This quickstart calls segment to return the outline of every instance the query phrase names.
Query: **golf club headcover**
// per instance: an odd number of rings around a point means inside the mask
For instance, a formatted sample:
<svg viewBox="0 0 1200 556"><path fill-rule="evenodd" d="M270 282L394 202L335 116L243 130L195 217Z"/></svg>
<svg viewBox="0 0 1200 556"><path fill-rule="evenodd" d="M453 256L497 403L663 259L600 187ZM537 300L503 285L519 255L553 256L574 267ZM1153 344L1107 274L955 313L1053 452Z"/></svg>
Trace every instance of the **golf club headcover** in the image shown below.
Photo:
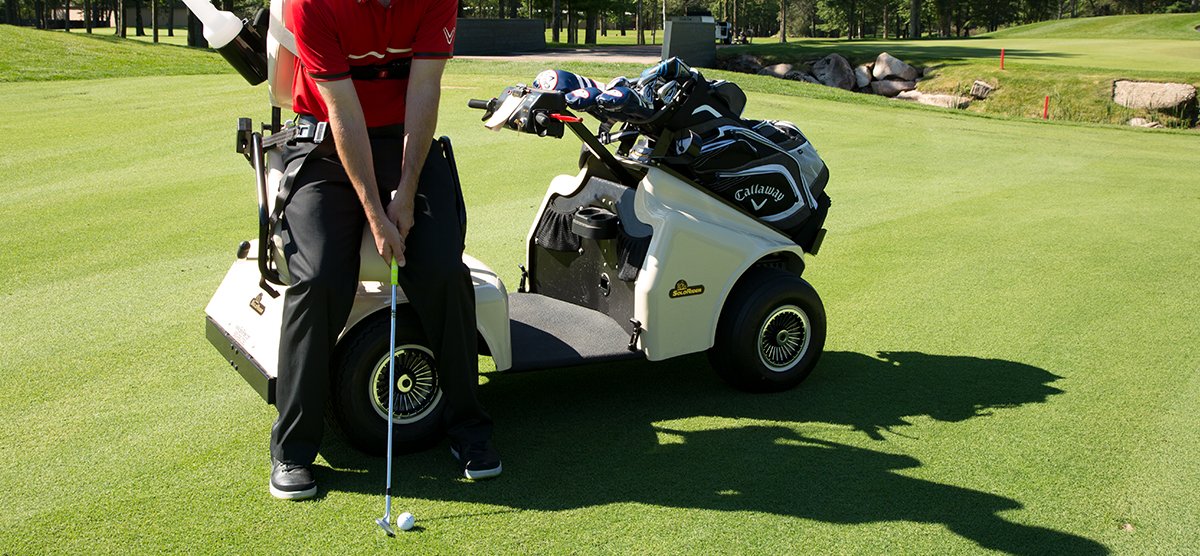
<svg viewBox="0 0 1200 556"><path fill-rule="evenodd" d="M633 87L632 82L623 76L612 79L608 84L603 87L605 90L610 89L616 87Z"/></svg>
<svg viewBox="0 0 1200 556"><path fill-rule="evenodd" d="M673 57L643 71L638 81L639 85L644 85L655 82L659 80L665 81L680 80L692 77L693 71L687 64L675 57Z"/></svg>
<svg viewBox="0 0 1200 556"><path fill-rule="evenodd" d="M545 70L538 75L534 81L535 88L546 90L554 90L567 92L586 87L601 89L603 86L594 80L583 76L562 70Z"/></svg>
<svg viewBox="0 0 1200 556"><path fill-rule="evenodd" d="M590 111L596 107L598 98L605 92L597 88L591 87L583 87L566 94L565 101L571 109L579 111Z"/></svg>
<svg viewBox="0 0 1200 556"><path fill-rule="evenodd" d="M598 104L605 114L618 121L641 120L649 119L655 112L654 105L637 92L627 87L615 87L599 95Z"/></svg>

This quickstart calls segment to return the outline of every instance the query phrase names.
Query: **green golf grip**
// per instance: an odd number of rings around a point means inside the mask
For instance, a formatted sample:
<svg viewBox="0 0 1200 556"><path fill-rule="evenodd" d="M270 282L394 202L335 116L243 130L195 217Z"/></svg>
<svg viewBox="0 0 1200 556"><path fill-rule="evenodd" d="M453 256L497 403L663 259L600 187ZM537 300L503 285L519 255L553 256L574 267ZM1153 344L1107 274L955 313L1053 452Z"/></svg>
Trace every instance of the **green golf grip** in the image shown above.
<svg viewBox="0 0 1200 556"><path fill-rule="evenodd" d="M391 264L391 285L395 286L398 285L398 265L395 259L393 257Z"/></svg>

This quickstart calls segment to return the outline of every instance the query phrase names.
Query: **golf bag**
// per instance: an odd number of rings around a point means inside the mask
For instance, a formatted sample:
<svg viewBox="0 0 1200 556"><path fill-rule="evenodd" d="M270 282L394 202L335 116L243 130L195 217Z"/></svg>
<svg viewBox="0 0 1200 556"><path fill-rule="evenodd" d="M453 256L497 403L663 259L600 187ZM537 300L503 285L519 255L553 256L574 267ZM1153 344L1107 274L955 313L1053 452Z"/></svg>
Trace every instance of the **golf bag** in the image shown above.
<svg viewBox="0 0 1200 556"><path fill-rule="evenodd" d="M667 113L660 120L641 127L642 133L658 141L668 141L666 148L656 144L655 153L662 153L659 162L689 178L701 186L789 236L807 251L811 252L824 221L830 201L824 191L828 178L828 169L813 147L796 125L785 121L741 119L746 100L745 94L734 84L725 80L709 81L677 60L668 60L644 73L641 80L644 90L671 90L671 82L680 83L672 98L665 102Z"/></svg>
<svg viewBox="0 0 1200 556"><path fill-rule="evenodd" d="M618 154L627 155L636 142L639 151L651 153L646 161L671 169L791 238L809 253L819 245L818 238L831 201L824 190L829 177L827 167L797 126L785 121L741 119L747 98L737 85L723 80L710 81L675 57L644 71L635 83L620 77L606 85L562 70L546 70L534 81L542 88L564 91L567 106L600 119L602 136L619 143ZM609 132L619 123L624 123L620 133Z"/></svg>

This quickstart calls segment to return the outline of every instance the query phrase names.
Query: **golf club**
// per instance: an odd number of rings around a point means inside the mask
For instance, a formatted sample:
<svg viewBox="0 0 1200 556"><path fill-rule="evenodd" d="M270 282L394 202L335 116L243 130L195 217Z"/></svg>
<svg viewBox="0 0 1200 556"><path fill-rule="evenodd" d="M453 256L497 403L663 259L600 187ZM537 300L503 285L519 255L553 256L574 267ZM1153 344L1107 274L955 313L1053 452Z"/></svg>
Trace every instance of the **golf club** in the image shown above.
<svg viewBox="0 0 1200 556"><path fill-rule="evenodd" d="M394 536L394 531L390 523L392 457L393 427L395 374L395 343L396 321L396 292L398 284L398 266L394 257L391 264L391 312L390 319L391 329L389 337L389 368L388 397L387 441L385 499L385 515L375 521L382 528L387 535Z"/></svg>

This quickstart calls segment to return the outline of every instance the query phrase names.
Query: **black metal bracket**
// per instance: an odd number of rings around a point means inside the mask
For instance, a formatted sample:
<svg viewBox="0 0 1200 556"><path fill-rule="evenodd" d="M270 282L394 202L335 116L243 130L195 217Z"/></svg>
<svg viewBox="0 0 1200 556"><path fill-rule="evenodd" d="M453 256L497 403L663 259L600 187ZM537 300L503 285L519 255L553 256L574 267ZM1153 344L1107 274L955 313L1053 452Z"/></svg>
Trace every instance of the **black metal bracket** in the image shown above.
<svg viewBox="0 0 1200 556"><path fill-rule="evenodd" d="M602 164L613 173L620 183L630 186L636 185L637 181L628 171L585 125L580 118L576 118L571 121L565 121L567 125Z"/></svg>
<svg viewBox="0 0 1200 556"><path fill-rule="evenodd" d="M633 331L628 346L627 345L629 351L638 351L637 344L640 337L640 335L644 330L639 320L635 319L630 319L630 322L633 326Z"/></svg>

